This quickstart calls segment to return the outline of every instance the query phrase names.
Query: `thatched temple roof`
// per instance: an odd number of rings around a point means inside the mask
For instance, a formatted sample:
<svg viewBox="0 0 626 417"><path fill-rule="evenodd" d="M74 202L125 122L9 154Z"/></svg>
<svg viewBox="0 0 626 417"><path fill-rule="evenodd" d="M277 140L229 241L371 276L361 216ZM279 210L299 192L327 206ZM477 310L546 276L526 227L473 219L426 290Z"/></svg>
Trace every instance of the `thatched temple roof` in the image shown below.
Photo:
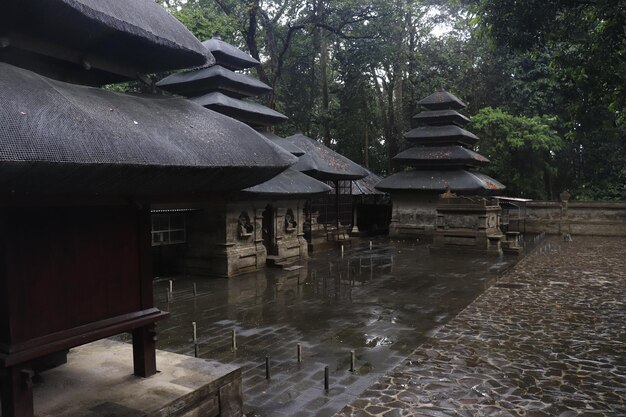
<svg viewBox="0 0 626 417"><path fill-rule="evenodd" d="M471 146L477 143L479 139L476 135L456 125L447 125L443 126L423 126L411 130L404 135L405 139L415 145L434 145L457 144L457 143Z"/></svg>
<svg viewBox="0 0 626 417"><path fill-rule="evenodd" d="M289 152L295 156L301 156L305 154L303 150L294 144L279 136L273 133L269 132L260 132L263 136L270 140L288 152Z"/></svg>
<svg viewBox="0 0 626 417"><path fill-rule="evenodd" d="M325 184L309 176L294 169L290 168L273 178L261 184L243 190L244 193L268 197L291 198L295 198L306 197L318 194L322 194L330 192L332 188Z"/></svg>
<svg viewBox="0 0 626 417"><path fill-rule="evenodd" d="M115 0L46 0L12 1L2 1L0 24L3 48L0 48L0 60L38 72L52 78L94 85L135 78L138 73L151 73L211 64L215 61L206 48L173 16L152 0L119 1Z"/></svg>
<svg viewBox="0 0 626 417"><path fill-rule="evenodd" d="M218 36L201 43L213 54L216 60L216 63L231 70L235 71L254 67L260 65L260 62L245 52L225 42Z"/></svg>
<svg viewBox="0 0 626 417"><path fill-rule="evenodd" d="M434 146L414 147L406 150L395 156L393 160L405 166L412 166L416 167L423 166L457 166L461 167L474 166L482 166L487 165L491 162L487 158L473 151L458 145L451 146Z"/></svg>
<svg viewBox="0 0 626 417"><path fill-rule="evenodd" d="M0 62L0 183L0 194L23 195L56 195L60 194L99 195L174 195L246 188L270 179L294 163L295 158L244 124L204 108L187 100L177 98L136 96L59 82Z"/></svg>
<svg viewBox="0 0 626 417"><path fill-rule="evenodd" d="M440 88L432 94L419 101L418 104L432 110L459 109L465 108L465 105L459 98L452 94L442 88Z"/></svg>
<svg viewBox="0 0 626 417"><path fill-rule="evenodd" d="M319 180L351 180L363 178L368 175L368 171L363 168L349 159L332 150L321 143L300 133L286 138L286 140L302 149L305 153L292 168L305 173Z"/></svg>
<svg viewBox="0 0 626 417"><path fill-rule="evenodd" d="M445 125L454 124L459 126L463 126L469 123L471 121L467 117L455 110L448 109L446 110L442 110L424 111L412 117L420 124L435 125Z"/></svg>
<svg viewBox="0 0 626 417"><path fill-rule="evenodd" d="M443 192L449 189L455 192L479 194L488 194L505 188L504 185L484 174L462 170L416 170L397 173L381 181L376 187L378 190L389 192L416 191Z"/></svg>
<svg viewBox="0 0 626 417"><path fill-rule="evenodd" d="M190 97L202 95L214 91L222 92L237 98L258 96L271 92L272 88L259 80L243 74L234 72L219 65L215 65L210 67L191 71L173 74L159 81L156 85L161 88L172 93Z"/></svg>
<svg viewBox="0 0 626 417"><path fill-rule="evenodd" d="M284 115L263 105L256 103L237 99L218 92L214 92L190 99L200 105L226 115L253 126L270 126L284 122L289 119Z"/></svg>

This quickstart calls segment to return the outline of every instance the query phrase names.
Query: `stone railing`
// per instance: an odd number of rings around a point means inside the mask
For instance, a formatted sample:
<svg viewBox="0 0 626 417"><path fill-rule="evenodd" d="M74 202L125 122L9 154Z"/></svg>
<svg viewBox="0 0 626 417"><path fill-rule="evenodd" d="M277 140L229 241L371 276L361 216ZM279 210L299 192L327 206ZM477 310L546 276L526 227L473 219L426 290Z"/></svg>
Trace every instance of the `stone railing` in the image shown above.
<svg viewBox="0 0 626 417"><path fill-rule="evenodd" d="M559 202L553 201L532 201L527 203L526 222L526 232L535 233L545 232L551 234L569 233L573 235L625 236L626 236L626 202L568 201Z"/></svg>

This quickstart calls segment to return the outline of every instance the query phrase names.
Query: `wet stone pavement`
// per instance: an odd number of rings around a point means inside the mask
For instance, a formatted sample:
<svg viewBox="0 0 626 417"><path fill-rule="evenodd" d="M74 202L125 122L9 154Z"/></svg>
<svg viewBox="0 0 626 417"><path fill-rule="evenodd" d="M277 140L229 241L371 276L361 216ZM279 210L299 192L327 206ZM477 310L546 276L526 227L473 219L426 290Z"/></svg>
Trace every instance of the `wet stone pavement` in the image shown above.
<svg viewBox="0 0 626 417"><path fill-rule="evenodd" d="M197 322L198 356L242 366L245 410L248 416L279 417L331 416L359 398L362 393L403 362L412 351L492 285L518 259L437 254L432 256L424 245L377 240L370 251L368 241L355 241L352 247L346 247L343 258L340 250L316 254L296 272L273 269L228 279L211 279L200 277L176 277L173 281L173 294L168 304L166 295L170 284L162 279L154 285L157 307L171 312L171 317L158 325L158 348L193 356L192 322ZM324 366L329 366L330 390L324 391ZM356 371L350 372L350 350L356 353ZM266 379L265 356L270 358L271 379ZM237 336L237 350L232 350L231 337L233 329ZM302 363L297 362L297 343L302 345ZM192 293L195 282L198 296Z"/></svg>
<svg viewBox="0 0 626 417"><path fill-rule="evenodd" d="M626 238L575 237L573 242L563 242L553 237L523 260L456 317L441 328L397 367L382 378L337 415L343 417L386 416L525 416L530 417L553 416L626 416Z"/></svg>

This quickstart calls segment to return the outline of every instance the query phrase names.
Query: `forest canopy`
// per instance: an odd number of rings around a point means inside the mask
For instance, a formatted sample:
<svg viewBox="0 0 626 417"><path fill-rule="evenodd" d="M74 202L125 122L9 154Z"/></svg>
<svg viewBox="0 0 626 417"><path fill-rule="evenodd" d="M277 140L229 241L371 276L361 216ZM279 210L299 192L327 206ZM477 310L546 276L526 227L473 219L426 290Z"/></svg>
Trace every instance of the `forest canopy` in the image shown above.
<svg viewBox="0 0 626 417"><path fill-rule="evenodd" d="M484 170L507 186L508 195L539 199L554 199L566 189L577 199L626 200L626 4L620 0L571 1L511 0L164 0L160 1L202 41L216 34L263 62L253 74L275 89L260 101L290 117L288 122L276 128L276 134L289 135L299 131L318 140L383 176L398 168L391 165L391 158L407 146L402 135L411 128L412 116L419 111L417 102L441 86L456 95L469 106L463 111L474 120L468 128L482 138L477 146L493 163Z"/></svg>

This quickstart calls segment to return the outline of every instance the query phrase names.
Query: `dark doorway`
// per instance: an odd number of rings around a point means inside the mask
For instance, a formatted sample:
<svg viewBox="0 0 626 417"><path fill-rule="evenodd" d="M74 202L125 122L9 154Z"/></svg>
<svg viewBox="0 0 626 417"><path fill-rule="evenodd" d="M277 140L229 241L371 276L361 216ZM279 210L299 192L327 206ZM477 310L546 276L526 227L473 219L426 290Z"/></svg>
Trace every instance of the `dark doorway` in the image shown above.
<svg viewBox="0 0 626 417"><path fill-rule="evenodd" d="M275 217L275 209L271 205L267 205L263 213L262 228L263 242L266 249L268 255L278 255L277 250L275 243L275 234L276 230Z"/></svg>

